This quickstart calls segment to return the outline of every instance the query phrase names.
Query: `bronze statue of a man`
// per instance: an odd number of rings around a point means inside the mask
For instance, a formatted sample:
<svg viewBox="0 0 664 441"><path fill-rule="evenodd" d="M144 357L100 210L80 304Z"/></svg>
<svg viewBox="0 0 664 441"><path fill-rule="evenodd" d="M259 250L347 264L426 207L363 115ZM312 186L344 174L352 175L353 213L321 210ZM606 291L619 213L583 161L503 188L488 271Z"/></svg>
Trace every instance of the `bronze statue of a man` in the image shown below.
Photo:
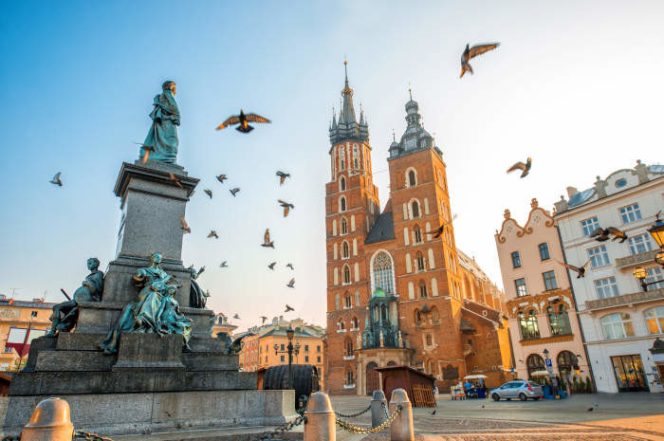
<svg viewBox="0 0 664 441"><path fill-rule="evenodd" d="M60 332L70 332L76 325L79 312L78 302L85 302L100 301L103 293L103 280L104 276L103 272L98 270L100 263L98 259L93 257L87 260L87 267L91 272L85 279L77 290L73 293L73 298L64 302L57 304L53 307L53 312L51 317L52 325L50 330L46 335L55 335Z"/></svg>
<svg viewBox="0 0 664 441"><path fill-rule="evenodd" d="M170 163L176 163L179 141L176 127L180 125L180 114L179 109L174 97L176 93L176 83L173 81L167 81L162 84L162 93L155 96L153 103L153 109L149 116L153 121L149 132L141 148L140 155L143 163L151 161Z"/></svg>

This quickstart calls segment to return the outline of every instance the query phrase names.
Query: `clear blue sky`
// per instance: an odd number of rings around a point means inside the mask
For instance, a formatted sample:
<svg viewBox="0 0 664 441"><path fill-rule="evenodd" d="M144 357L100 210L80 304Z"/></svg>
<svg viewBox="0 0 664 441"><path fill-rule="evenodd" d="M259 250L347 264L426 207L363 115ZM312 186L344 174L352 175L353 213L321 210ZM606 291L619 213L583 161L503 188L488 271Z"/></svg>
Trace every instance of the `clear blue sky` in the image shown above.
<svg viewBox="0 0 664 441"><path fill-rule="evenodd" d="M258 315L275 315L288 301L305 320L325 324L324 183L329 180L328 123L343 83L343 59L346 54L356 103L362 102L369 122L375 171L383 205L387 194L386 155L392 129L401 134L409 81L427 127L445 154L459 247L477 259L495 281L500 279L493 234L508 206L517 218L524 218L532 196L548 208L568 186L589 187L597 176L633 165L638 158L648 163L663 162L664 1L575 1L543 2L415 1L267 2L175 1L61 2L5 1L0 4L0 134L2 215L0 219L0 293L16 288L18 297L60 300L59 287L72 291L85 275L85 258L98 255L104 267L114 256L120 204L111 191L121 162L134 160L138 152L133 142L145 139L152 99L164 79L176 79L181 117L179 163L202 182L187 210L193 233L185 238L184 262L209 267L200 283L212 292L211 307L229 314L240 313L242 327L256 323ZM241 107L271 117L275 123L243 136L234 131L214 132L215 125ZM500 49L473 61L476 75L459 80L459 56L466 42L501 41ZM534 171L525 182L504 173L507 166L529 154L535 159ZM297 290L284 287L291 274L283 267L273 274L264 267L274 256L283 265L290 261L296 266ZM213 176L224 171L243 190L234 200ZM276 252L258 247L265 227L270 226L278 248ZM282 219L275 199L293 200L297 207L290 218ZM278 168L292 172L294 178L280 189L273 172ZM65 185L61 190L47 183L56 171L62 171ZM223 236L218 242L204 238L211 227ZM212 188L216 197L210 202L201 189ZM222 259L230 262L227 271L216 268Z"/></svg>

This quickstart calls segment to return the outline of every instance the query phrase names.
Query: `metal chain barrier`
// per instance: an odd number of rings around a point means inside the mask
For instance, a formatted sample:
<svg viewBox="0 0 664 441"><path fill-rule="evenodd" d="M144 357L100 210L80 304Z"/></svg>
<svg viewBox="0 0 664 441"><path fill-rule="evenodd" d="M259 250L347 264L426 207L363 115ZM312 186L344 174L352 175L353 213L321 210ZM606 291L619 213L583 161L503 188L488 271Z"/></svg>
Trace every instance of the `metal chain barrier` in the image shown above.
<svg viewBox="0 0 664 441"><path fill-rule="evenodd" d="M259 441L265 441L270 440L274 438L278 435L287 432L300 425L306 422L306 416L302 415L293 420L282 425L276 428L275 430L261 434L256 440Z"/></svg>
<svg viewBox="0 0 664 441"><path fill-rule="evenodd" d="M20 441L20 435L16 436L7 436L3 438L2 437L2 441Z"/></svg>
<svg viewBox="0 0 664 441"><path fill-rule="evenodd" d="M348 415L340 413L335 411L335 414L340 417L347 418L354 418L360 416L365 413L369 411L371 409L371 405L370 404L367 408L360 411L356 413L352 414L348 414Z"/></svg>
<svg viewBox="0 0 664 441"><path fill-rule="evenodd" d="M95 433L89 432L76 431L74 434L74 440L98 441L114 441L109 437L105 437Z"/></svg>
<svg viewBox="0 0 664 441"><path fill-rule="evenodd" d="M367 434L380 432L390 426L403 409L402 405L398 405L396 411L391 415L382 423L376 427L368 428L354 425L354 424L336 418L336 424L343 429L349 432L356 434Z"/></svg>

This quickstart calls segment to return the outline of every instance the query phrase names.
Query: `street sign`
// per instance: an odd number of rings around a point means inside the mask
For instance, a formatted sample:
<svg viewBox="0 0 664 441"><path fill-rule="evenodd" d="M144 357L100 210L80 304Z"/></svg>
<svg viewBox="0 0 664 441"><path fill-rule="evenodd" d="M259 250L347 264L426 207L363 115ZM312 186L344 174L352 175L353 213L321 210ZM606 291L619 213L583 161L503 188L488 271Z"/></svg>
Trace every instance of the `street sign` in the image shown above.
<svg viewBox="0 0 664 441"><path fill-rule="evenodd" d="M546 360L545 358L545 365L547 368L551 368L552 366L552 360L547 358Z"/></svg>

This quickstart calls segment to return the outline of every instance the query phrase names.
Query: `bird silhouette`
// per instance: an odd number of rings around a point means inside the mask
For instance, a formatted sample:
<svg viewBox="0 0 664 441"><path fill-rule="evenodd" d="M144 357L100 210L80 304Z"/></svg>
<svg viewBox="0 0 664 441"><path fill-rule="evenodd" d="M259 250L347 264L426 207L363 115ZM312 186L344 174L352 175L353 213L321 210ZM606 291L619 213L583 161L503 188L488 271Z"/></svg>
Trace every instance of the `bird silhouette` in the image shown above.
<svg viewBox="0 0 664 441"><path fill-rule="evenodd" d="M595 239L596 241L601 242L609 240L610 238L608 229L604 229L600 227L596 229L588 236Z"/></svg>
<svg viewBox="0 0 664 441"><path fill-rule="evenodd" d="M586 410L589 412L591 412L595 410L593 409L595 408L591 407Z"/></svg>
<svg viewBox="0 0 664 441"><path fill-rule="evenodd" d="M61 172L57 172L49 182L52 184L62 187L63 185L63 183L61 179Z"/></svg>
<svg viewBox="0 0 664 441"><path fill-rule="evenodd" d="M223 261L220 265L220 268L227 268L228 266L227 261Z"/></svg>
<svg viewBox="0 0 664 441"><path fill-rule="evenodd" d="M525 163L521 162L517 162L513 165L507 170L507 174L517 170L521 170L522 172L519 178L523 178L527 176L532 166L532 161L531 157L528 157Z"/></svg>
<svg viewBox="0 0 664 441"><path fill-rule="evenodd" d="M290 210L295 208L293 204L291 203L289 203L279 199L278 202L283 209L283 217L287 217L289 214Z"/></svg>
<svg viewBox="0 0 664 441"><path fill-rule="evenodd" d="M607 228L609 235L613 236L612 241L615 241L620 240L620 243L624 243L628 238L628 235L623 231L617 228L613 227L609 227Z"/></svg>
<svg viewBox="0 0 664 441"><path fill-rule="evenodd" d="M290 311L295 311L294 308L293 308L287 304L285 306L285 311L283 312L288 313Z"/></svg>
<svg viewBox="0 0 664 441"><path fill-rule="evenodd" d="M295 282L295 278L291 278L287 285L287 287L292 288L294 288Z"/></svg>
<svg viewBox="0 0 664 441"><path fill-rule="evenodd" d="M275 175L279 177L279 181L280 185L283 185L286 179L290 177L290 174L282 171L277 171Z"/></svg>
<svg viewBox="0 0 664 441"><path fill-rule="evenodd" d="M274 268L277 262L273 262L269 264L268 267L270 270L274 270Z"/></svg>
<svg viewBox="0 0 664 441"><path fill-rule="evenodd" d="M435 230L426 232L427 235L433 235L433 238L439 238L443 233L446 226L451 224L451 222L444 222ZM457 219L457 215L455 214L452 219L453 220Z"/></svg>
<svg viewBox="0 0 664 441"><path fill-rule="evenodd" d="M173 173L169 173L169 181L173 182L172 183L180 188L183 188L182 184L179 178Z"/></svg>
<svg viewBox="0 0 664 441"><path fill-rule="evenodd" d="M204 193L211 199L213 198L213 194L211 189L204 189Z"/></svg>
<svg viewBox="0 0 664 441"><path fill-rule="evenodd" d="M489 43L487 44L481 44L471 47L467 44L462 54L461 59L461 71L460 78L462 78L466 72L471 72L469 73L474 74L472 67L469 63L471 59L487 52L497 48L500 43Z"/></svg>
<svg viewBox="0 0 664 441"><path fill-rule="evenodd" d="M236 188L233 188L229 190L233 197L236 197L236 195L240 190L240 188L238 187L234 187Z"/></svg>
<svg viewBox="0 0 664 441"><path fill-rule="evenodd" d="M244 114L243 110L241 110L239 115L233 115L229 117L222 123L217 126L215 130L221 130L233 125L237 125L236 130L246 134L250 132L255 128L249 124L249 122L258 123L272 123L269 119L253 113Z"/></svg>
<svg viewBox="0 0 664 441"><path fill-rule="evenodd" d="M432 415L436 415L436 413L437 409L434 409L431 414Z"/></svg>
<svg viewBox="0 0 664 441"><path fill-rule="evenodd" d="M208 233L207 238L212 238L219 239L219 237L216 231L217 230L211 230L209 234Z"/></svg>
<svg viewBox="0 0 664 441"><path fill-rule="evenodd" d="M268 227L265 231L264 236L264 240L262 244L260 245L263 247L275 248L274 246L274 242L271 240L269 228Z"/></svg>
<svg viewBox="0 0 664 441"><path fill-rule="evenodd" d="M228 179L226 175L227 174L220 174L216 176L216 178L221 184L225 183L223 182Z"/></svg>
<svg viewBox="0 0 664 441"><path fill-rule="evenodd" d="M235 319L240 320L240 317L236 312L233 317Z"/></svg>
<svg viewBox="0 0 664 441"><path fill-rule="evenodd" d="M559 261L557 262L559 263L569 270L573 271L573 272L577 273L577 279L585 277L585 275L591 261L589 258L581 267L579 267Z"/></svg>
<svg viewBox="0 0 664 441"><path fill-rule="evenodd" d="M191 233L191 229L188 224L185 218L183 217L180 218L181 229L183 230L184 234Z"/></svg>
<svg viewBox="0 0 664 441"><path fill-rule="evenodd" d="M294 270L294 267L292 263L288 263L286 266L286 267L292 269L290 270Z"/></svg>
<svg viewBox="0 0 664 441"><path fill-rule="evenodd" d="M264 316L260 316L262 324L263 324L267 321L268 317Z"/></svg>

